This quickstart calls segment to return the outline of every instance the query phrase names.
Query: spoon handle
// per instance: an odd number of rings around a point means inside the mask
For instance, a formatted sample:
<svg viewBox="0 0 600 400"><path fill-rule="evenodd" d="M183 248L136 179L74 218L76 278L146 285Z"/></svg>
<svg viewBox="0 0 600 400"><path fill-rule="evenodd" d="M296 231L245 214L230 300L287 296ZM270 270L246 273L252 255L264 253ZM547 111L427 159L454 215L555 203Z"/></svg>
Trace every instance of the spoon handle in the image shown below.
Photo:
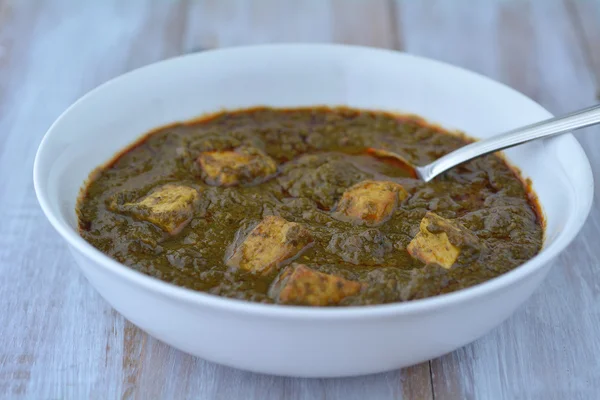
<svg viewBox="0 0 600 400"><path fill-rule="evenodd" d="M600 104L559 117L553 118L536 123L466 145L440 158L427 166L416 168L424 181L428 181L445 171L455 166L480 156L498 151L537 139L545 138L569 132L569 131L583 128L600 123Z"/></svg>

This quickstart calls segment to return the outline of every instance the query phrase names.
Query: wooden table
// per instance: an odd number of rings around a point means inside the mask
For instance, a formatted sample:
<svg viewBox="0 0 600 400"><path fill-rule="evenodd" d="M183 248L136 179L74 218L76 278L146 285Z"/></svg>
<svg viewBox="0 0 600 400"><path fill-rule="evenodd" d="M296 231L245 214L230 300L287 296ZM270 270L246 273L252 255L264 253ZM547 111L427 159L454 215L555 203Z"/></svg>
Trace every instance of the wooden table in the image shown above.
<svg viewBox="0 0 600 400"><path fill-rule="evenodd" d="M63 242L44 217L35 198L31 176L35 151L47 127L69 104L96 85L133 68L179 54L218 47L270 42L340 42L391 48L439 59L477 71L519 89L557 114L595 103L600 85L600 2L595 0L380 0L251 0L176 1L98 0L88 1L0 0L0 398L23 399L155 399L159 398L240 399L594 399L600 394L600 210L597 197L590 217L578 238L558 259L550 275L533 297L509 320L478 341L444 357L403 370L350 379L292 379L258 375L216 365L174 350L146 335L113 311L81 276ZM596 128L577 134L593 165L597 187L600 174L600 130Z"/></svg>

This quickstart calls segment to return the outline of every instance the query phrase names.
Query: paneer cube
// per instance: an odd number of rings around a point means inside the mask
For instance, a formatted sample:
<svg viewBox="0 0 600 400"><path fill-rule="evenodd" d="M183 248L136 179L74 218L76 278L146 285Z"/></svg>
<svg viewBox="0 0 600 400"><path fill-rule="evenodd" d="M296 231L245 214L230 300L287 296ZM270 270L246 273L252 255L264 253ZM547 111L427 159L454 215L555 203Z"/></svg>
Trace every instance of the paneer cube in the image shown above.
<svg viewBox="0 0 600 400"><path fill-rule="evenodd" d="M207 184L218 186L232 186L240 184L259 182L266 179L277 171L277 166L274 160L259 149L252 147L240 147L233 150L204 152L200 154L197 160L203 171L205 180Z"/></svg>
<svg viewBox="0 0 600 400"><path fill-rule="evenodd" d="M250 232L239 245L233 247L231 254L225 261L228 266L240 268L262 274L267 274L284 263L296 257L314 241L309 230L299 223L290 222L279 216L267 216Z"/></svg>
<svg viewBox="0 0 600 400"><path fill-rule="evenodd" d="M431 212L427 212L420 224L420 231L408 245L407 249L410 255L426 264L435 263L447 269L451 268L458 258L462 250L467 248L472 249L479 247L479 239L470 231L459 223L445 219Z"/></svg>
<svg viewBox="0 0 600 400"><path fill-rule="evenodd" d="M194 215L195 207L199 199L199 194L197 190L187 186L172 184L166 184L154 190L140 200L136 202L125 203L119 206L119 210L130 214L139 219L153 223L171 235L175 235L179 232L187 225Z"/></svg>
<svg viewBox="0 0 600 400"><path fill-rule="evenodd" d="M408 197L408 192L399 184L387 181L377 181L367 180L355 184L344 192L336 207L333 217L339 220L363 224L370 226L376 226L381 224L388 220L396 209L398 203Z"/></svg>
<svg viewBox="0 0 600 400"><path fill-rule="evenodd" d="M319 306L336 305L345 297L357 294L361 291L363 284L345 279L334 275L322 273L314 270L302 264L294 264L285 268L279 275L272 284L269 290L269 294L276 302L286 304L314 306Z"/></svg>

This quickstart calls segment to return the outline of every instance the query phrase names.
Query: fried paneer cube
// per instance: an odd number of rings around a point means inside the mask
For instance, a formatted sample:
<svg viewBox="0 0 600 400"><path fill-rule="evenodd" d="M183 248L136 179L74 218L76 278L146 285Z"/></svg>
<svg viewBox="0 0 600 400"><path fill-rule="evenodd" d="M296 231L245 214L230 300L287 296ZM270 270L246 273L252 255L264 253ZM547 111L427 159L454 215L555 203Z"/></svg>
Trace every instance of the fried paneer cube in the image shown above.
<svg viewBox="0 0 600 400"><path fill-rule="evenodd" d="M174 235L180 232L190 221L193 217L195 211L195 207L199 199L199 194L197 190L188 186L172 184L166 184L154 190L137 202L131 202L125 203L119 206L119 211L123 211L134 216L135 218L153 223L169 234Z"/></svg>
<svg viewBox="0 0 600 400"><path fill-rule="evenodd" d="M292 264L284 269L278 276L272 284L269 290L269 296L279 303L287 304L313 306L318 306L337 305L343 298L359 293L364 285L360 283L345 279L341 277L316 271L302 264Z"/></svg>
<svg viewBox="0 0 600 400"><path fill-rule="evenodd" d="M344 221L364 224L368 226L376 226L381 224L388 220L397 207L398 203L408 197L408 192L399 184L387 181L379 181L365 180L354 185L345 191L339 201L333 214L334 218Z"/></svg>
<svg viewBox="0 0 600 400"><path fill-rule="evenodd" d="M410 255L426 264L435 263L447 269L451 268L460 255L462 250L466 248L472 249L480 247L479 239L470 231L459 223L444 218L432 212L427 212L420 224L420 231L406 247Z"/></svg>
<svg viewBox="0 0 600 400"><path fill-rule="evenodd" d="M309 230L299 223L290 222L279 216L267 216L255 227L248 234L239 245L234 248L230 256L226 260L226 264L231 267L236 267L262 274L267 274L275 268L296 257L313 242L313 238Z"/></svg>
<svg viewBox="0 0 600 400"><path fill-rule="evenodd" d="M231 186L265 180L277 171L277 166L274 160L269 156L260 150L253 147L244 146L233 150L221 151L211 151L201 153L197 159L203 171L206 183L215 186Z"/></svg>

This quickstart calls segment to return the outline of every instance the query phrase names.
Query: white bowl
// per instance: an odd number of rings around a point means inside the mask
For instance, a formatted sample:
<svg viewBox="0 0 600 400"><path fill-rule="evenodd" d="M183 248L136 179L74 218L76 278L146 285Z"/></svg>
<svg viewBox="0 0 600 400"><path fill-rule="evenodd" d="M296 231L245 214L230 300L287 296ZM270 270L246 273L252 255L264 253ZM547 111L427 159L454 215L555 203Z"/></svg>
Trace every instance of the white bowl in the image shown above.
<svg viewBox="0 0 600 400"><path fill-rule="evenodd" d="M190 119L208 112L260 105L283 107L315 105L336 105L416 113L447 128L462 130L476 137L483 137L552 116L545 109L523 95L503 85L473 73L445 64L392 51L333 45L269 45L203 52L163 61L126 74L95 89L71 106L51 127L41 143L34 165L35 190L45 215L70 246L75 259L90 282L109 303L135 325L172 346L205 359L246 370L279 375L309 377L333 377L373 373L411 365L445 354L474 340L502 322L529 297L548 272L551 260L570 243L579 231L590 210L593 193L593 180L588 160L578 143L570 134L508 150L506 156L530 178L543 208L547 223L544 249L533 259L510 272L482 284L450 294L404 303L373 306L323 309L258 304L223 298L178 287L133 271L101 253L78 236L75 209L77 194L90 172L147 131L172 122Z"/></svg>

